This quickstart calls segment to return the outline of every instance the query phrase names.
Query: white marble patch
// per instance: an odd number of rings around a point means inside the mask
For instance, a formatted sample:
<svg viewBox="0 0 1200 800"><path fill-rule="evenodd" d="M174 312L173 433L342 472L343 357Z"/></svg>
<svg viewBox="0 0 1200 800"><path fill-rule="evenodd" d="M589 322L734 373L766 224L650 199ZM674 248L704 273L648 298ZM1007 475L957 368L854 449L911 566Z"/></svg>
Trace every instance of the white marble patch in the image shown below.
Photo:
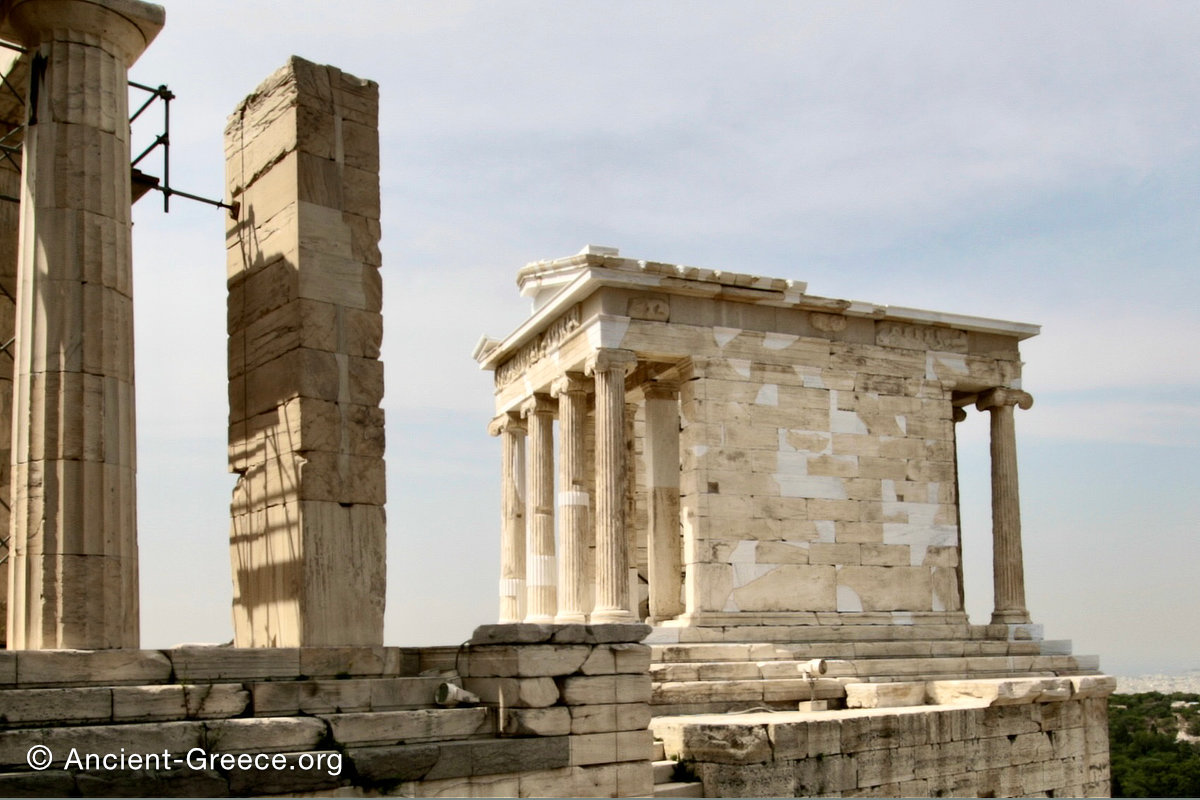
<svg viewBox="0 0 1200 800"><path fill-rule="evenodd" d="M862 612L863 610L861 599L855 590L848 586L838 584L836 591L837 612Z"/></svg>
<svg viewBox="0 0 1200 800"><path fill-rule="evenodd" d="M816 541L824 543L831 543L835 542L836 534L836 526L834 521L828 520L819 520L813 522L818 534Z"/></svg>
<svg viewBox="0 0 1200 800"><path fill-rule="evenodd" d="M797 335L784 334L775 332L768 332L764 334L763 345L764 348L770 350L780 350L785 349L800 339Z"/></svg>
<svg viewBox="0 0 1200 800"><path fill-rule="evenodd" d="M712 329L715 341L718 347L722 349L738 335L742 332L741 329L729 328L716 326Z"/></svg>
<svg viewBox="0 0 1200 800"><path fill-rule="evenodd" d="M740 359L728 358L727 362L730 368L736 373L744 378L749 379L751 375L751 361L748 359Z"/></svg>
<svg viewBox="0 0 1200 800"><path fill-rule="evenodd" d="M764 384L760 389L754 402L759 405L772 406L778 406L778 384Z"/></svg>
<svg viewBox="0 0 1200 800"><path fill-rule="evenodd" d="M780 488L781 497L841 500L848 499L843 479L832 476L808 476L788 475L776 473L774 477Z"/></svg>

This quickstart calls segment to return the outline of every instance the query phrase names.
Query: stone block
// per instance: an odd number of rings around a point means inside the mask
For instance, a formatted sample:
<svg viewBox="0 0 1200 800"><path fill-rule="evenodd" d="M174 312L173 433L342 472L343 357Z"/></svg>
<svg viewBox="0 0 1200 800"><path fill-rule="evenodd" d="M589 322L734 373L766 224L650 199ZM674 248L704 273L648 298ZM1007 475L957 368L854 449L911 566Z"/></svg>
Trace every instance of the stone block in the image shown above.
<svg viewBox="0 0 1200 800"><path fill-rule="evenodd" d="M300 652L300 674L309 678L366 676L377 677L384 674L389 666L389 661L394 663L398 653L395 648L360 646L323 646L319 647L301 647Z"/></svg>
<svg viewBox="0 0 1200 800"><path fill-rule="evenodd" d="M502 725L502 732L509 735L544 736L561 736L572 733L572 720L570 712L566 707L556 706L545 708L514 708L505 710Z"/></svg>
<svg viewBox="0 0 1200 800"><path fill-rule="evenodd" d="M894 683L865 683L847 684L846 689L846 703L848 708L891 708L924 705L926 690L924 682L896 682Z"/></svg>
<svg viewBox="0 0 1200 800"><path fill-rule="evenodd" d="M592 652L592 648L586 645L516 645L496 647L484 646L472 647L464 666L464 676L475 677L540 677L570 675L579 671Z"/></svg>
<svg viewBox="0 0 1200 800"><path fill-rule="evenodd" d="M391 745L401 743L459 739L491 731L494 725L493 710L481 708L442 708L320 715L318 719L327 723L333 739L341 745Z"/></svg>
<svg viewBox="0 0 1200 800"><path fill-rule="evenodd" d="M859 752L855 757L858 785L864 787L876 786L913 780L915 772L915 747L898 746L885 749L876 749Z"/></svg>
<svg viewBox="0 0 1200 800"><path fill-rule="evenodd" d="M570 707L570 733L577 734L646 729L651 719L650 706L645 703L629 703L624 704L582 705Z"/></svg>
<svg viewBox="0 0 1200 800"><path fill-rule="evenodd" d="M795 761L793 769L794 783L793 796L806 797L835 796L840 793L854 790L858 785L855 758L839 754L820 758L808 758Z"/></svg>
<svg viewBox="0 0 1200 800"><path fill-rule="evenodd" d="M90 651L78 650L23 650L16 654L16 683L23 687L81 684L101 682L111 685L167 683L172 673L172 663L161 653L156 651L119 649Z"/></svg>
<svg viewBox="0 0 1200 800"><path fill-rule="evenodd" d="M28 726L40 724L76 724L88 722L106 722L112 718L113 708L112 687L87 687L83 688L32 689L0 691L0 717L5 727Z"/></svg>
<svg viewBox="0 0 1200 800"><path fill-rule="evenodd" d="M725 764L741 764L771 761L772 749L767 726L758 724L737 724L694 722L682 717L670 722L659 721L654 724L654 735L663 742L666 754L670 759Z"/></svg>
<svg viewBox="0 0 1200 800"><path fill-rule="evenodd" d="M808 754L808 748L807 725L802 723L784 723L780 724L766 724L767 738L770 743L773 759L777 761L796 760L807 758Z"/></svg>
<svg viewBox="0 0 1200 800"><path fill-rule="evenodd" d="M397 781L422 780L439 760L440 748L437 744L412 744L369 747L349 747L344 750L360 780L369 785Z"/></svg>
<svg viewBox="0 0 1200 800"><path fill-rule="evenodd" d="M698 776L703 783L705 796L722 797L789 797L794 795L795 777L791 762L776 762L766 764L734 765L711 763L701 763L696 765Z"/></svg>
<svg viewBox="0 0 1200 800"><path fill-rule="evenodd" d="M1064 691L1069 697L1070 679L1044 678L996 678L988 679L933 681L927 684L929 703L941 705L973 705L983 707L988 706L1022 704L1038 702L1045 696L1046 700L1062 700Z"/></svg>
<svg viewBox="0 0 1200 800"><path fill-rule="evenodd" d="M1116 678L1106 675L1083 675L1079 676L1073 676L1069 678L1072 689L1072 697L1076 699L1106 697L1116 691Z"/></svg>
<svg viewBox="0 0 1200 800"><path fill-rule="evenodd" d="M54 768L60 768L68 754L73 750L79 753L120 753L123 747L127 753L168 753L182 755L191 749L206 746L204 723L190 721L46 728L37 728L0 731L0 766L18 766L23 769L27 766L26 754L33 745L47 746L54 755Z"/></svg>
<svg viewBox="0 0 1200 800"><path fill-rule="evenodd" d="M741 587L732 590L731 597L740 611L777 611L802 610L806 611L837 610L835 587L836 569L832 566L788 565L781 566Z"/></svg>
<svg viewBox="0 0 1200 800"><path fill-rule="evenodd" d="M510 707L544 707L556 704L560 699L559 689L552 677L524 678L471 678L463 679L463 687L481 698L482 702Z"/></svg>
<svg viewBox="0 0 1200 800"><path fill-rule="evenodd" d="M274 763L266 769L234 769L227 771L230 796L293 795L305 793L324 793L350 783L346 769L345 758L343 752L318 750L301 753L284 753L279 766Z"/></svg>
<svg viewBox="0 0 1200 800"><path fill-rule="evenodd" d="M235 717L243 713L249 704L249 694L240 683L209 683L207 684L125 687L112 687L112 720L118 722L130 722L173 719L201 719Z"/></svg>
<svg viewBox="0 0 1200 800"><path fill-rule="evenodd" d="M649 674L622 674L618 675L575 676L558 679L563 703L570 706L581 705L647 702L651 693L651 680Z"/></svg>
<svg viewBox="0 0 1200 800"><path fill-rule="evenodd" d="M326 723L318 718L279 717L273 718L231 719L215 720L204 722L206 746L209 752L282 752L312 750L321 742L326 733Z"/></svg>

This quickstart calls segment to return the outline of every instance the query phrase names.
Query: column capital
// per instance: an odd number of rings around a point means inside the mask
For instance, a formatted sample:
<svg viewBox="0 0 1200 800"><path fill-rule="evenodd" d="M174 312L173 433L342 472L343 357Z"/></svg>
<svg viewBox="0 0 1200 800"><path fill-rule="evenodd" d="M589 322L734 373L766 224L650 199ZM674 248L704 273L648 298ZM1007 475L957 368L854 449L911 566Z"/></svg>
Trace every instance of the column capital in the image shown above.
<svg viewBox="0 0 1200 800"><path fill-rule="evenodd" d="M534 414L545 415L554 415L557 410L557 404L548 394L542 393L536 393L521 404L520 409L520 413L522 417L527 418Z"/></svg>
<svg viewBox="0 0 1200 800"><path fill-rule="evenodd" d="M656 380L643 384L642 388L645 399L650 400L671 400L678 398L679 388L679 383L675 381L663 380Z"/></svg>
<svg viewBox="0 0 1200 800"><path fill-rule="evenodd" d="M952 419L954 423L964 422L967 417L966 409L960 406L954 406L952 410Z"/></svg>
<svg viewBox="0 0 1200 800"><path fill-rule="evenodd" d="M1002 406L1018 406L1024 410L1031 409L1034 400L1030 394L1021 390L1003 387L997 387L980 393L976 401L976 408L981 411Z"/></svg>
<svg viewBox="0 0 1200 800"><path fill-rule="evenodd" d="M127 67L133 64L158 34L165 22L165 12L162 6L136 0L13 0L4 4L8 10L8 22L21 38L23 45L33 48L54 37L54 31L68 30L91 34L104 44L111 44L124 61Z"/></svg>
<svg viewBox="0 0 1200 800"><path fill-rule="evenodd" d="M636 365L637 358L635 353L629 350L605 348L596 351L589 355L585 363L585 375L593 375L598 371L605 372L620 369L626 374Z"/></svg>
<svg viewBox="0 0 1200 800"><path fill-rule="evenodd" d="M488 426L488 432L490 436L498 436L503 433L511 431L515 433L525 433L526 429L526 425L518 411L509 411L497 416L491 420Z"/></svg>
<svg viewBox="0 0 1200 800"><path fill-rule="evenodd" d="M551 382L550 393L551 397L557 398L563 395L576 393L585 394L593 383L583 373L575 372L568 372Z"/></svg>

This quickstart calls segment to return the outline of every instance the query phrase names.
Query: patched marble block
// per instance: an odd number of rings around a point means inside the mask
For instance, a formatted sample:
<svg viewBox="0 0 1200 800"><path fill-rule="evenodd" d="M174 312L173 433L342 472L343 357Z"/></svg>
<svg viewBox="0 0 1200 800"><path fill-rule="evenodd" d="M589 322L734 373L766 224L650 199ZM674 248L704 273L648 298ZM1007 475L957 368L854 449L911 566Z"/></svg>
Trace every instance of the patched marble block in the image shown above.
<svg viewBox="0 0 1200 800"><path fill-rule="evenodd" d="M378 89L376 84L294 57L237 107L225 131L228 194L241 208L227 228L230 434L230 469L239 475L232 502L235 644L243 646L381 645L385 587L385 498L383 385L379 210Z"/></svg>
<svg viewBox="0 0 1200 800"><path fill-rule="evenodd" d="M598 461L585 494L574 490L593 510L588 542L600 534L596 498L623 485L626 558L638 571L626 600L631 614L671 625L739 625L964 623L954 423L972 403L1001 421L992 436L1004 438L992 479L1007 512L996 524L998 571L997 607L1006 623L1028 622L1021 578L1012 409L1032 402L1020 388L1020 341L1038 333L1039 326L812 296L799 282L622 258L615 249L590 246L575 256L530 264L517 274L522 293L533 298L534 313L518 330L502 340L484 339L474 355L483 368L494 371L497 418L514 411L567 374L578 374L600 353L624 353L630 462L617 474ZM605 582L617 582L597 565L588 602L596 603ZM595 383L588 383L590 408L599 408ZM588 418L600 439L602 422L594 411Z"/></svg>

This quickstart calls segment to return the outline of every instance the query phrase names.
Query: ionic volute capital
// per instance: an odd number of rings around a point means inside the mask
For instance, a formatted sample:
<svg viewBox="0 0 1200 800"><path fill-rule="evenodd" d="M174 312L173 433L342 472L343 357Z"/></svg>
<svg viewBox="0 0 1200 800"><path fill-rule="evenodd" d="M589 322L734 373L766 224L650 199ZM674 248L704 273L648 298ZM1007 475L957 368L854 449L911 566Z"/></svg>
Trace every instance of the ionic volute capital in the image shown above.
<svg viewBox="0 0 1200 800"><path fill-rule="evenodd" d="M589 355L585 363L585 374L591 376L598 372L605 372L621 370L623 376L628 374L636 364L637 360L636 354L632 351L620 349L603 348L596 351Z"/></svg>
<svg viewBox="0 0 1200 800"><path fill-rule="evenodd" d="M548 394L540 393L536 393L521 404L520 409L521 416L527 418L534 414L547 415L554 415L557 410L557 404Z"/></svg>
<svg viewBox="0 0 1200 800"><path fill-rule="evenodd" d="M511 432L520 435L526 434L526 425L521 416L519 411L510 411L497 416L492 419L488 426L488 432L490 436L498 436L504 433Z"/></svg>
<svg viewBox="0 0 1200 800"><path fill-rule="evenodd" d="M1030 394L1021 390L1003 387L997 387L980 393L976 401L976 408L981 411L1002 406L1018 406L1024 410L1031 409L1034 400Z"/></svg>
<svg viewBox="0 0 1200 800"><path fill-rule="evenodd" d="M550 395L555 398L565 395L574 394L586 394L592 386L592 382L584 373L574 372L568 372L551 382Z"/></svg>

